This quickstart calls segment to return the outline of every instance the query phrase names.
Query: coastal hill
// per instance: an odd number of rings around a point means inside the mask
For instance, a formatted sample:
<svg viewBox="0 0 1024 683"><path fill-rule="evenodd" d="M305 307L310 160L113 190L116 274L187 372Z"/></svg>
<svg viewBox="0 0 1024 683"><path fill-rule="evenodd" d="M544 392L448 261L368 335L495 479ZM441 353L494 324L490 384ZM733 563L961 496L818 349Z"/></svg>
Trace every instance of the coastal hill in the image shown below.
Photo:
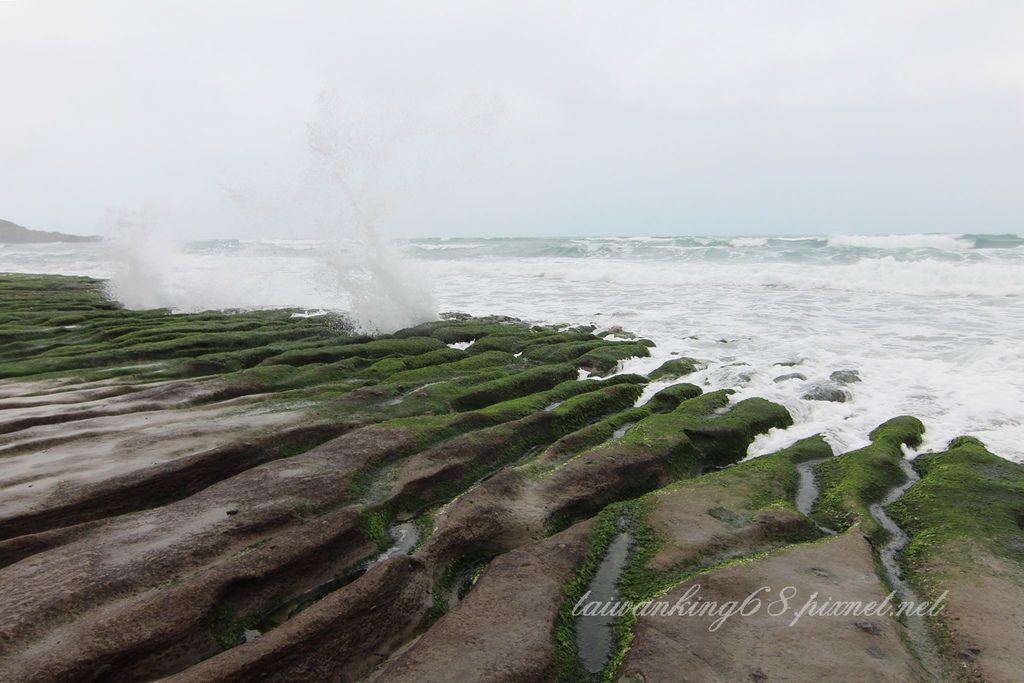
<svg viewBox="0 0 1024 683"><path fill-rule="evenodd" d="M57 232L32 230L6 220L0 219L0 243L37 243L60 242L94 242L99 240L99 236L91 236L73 235Z"/></svg>

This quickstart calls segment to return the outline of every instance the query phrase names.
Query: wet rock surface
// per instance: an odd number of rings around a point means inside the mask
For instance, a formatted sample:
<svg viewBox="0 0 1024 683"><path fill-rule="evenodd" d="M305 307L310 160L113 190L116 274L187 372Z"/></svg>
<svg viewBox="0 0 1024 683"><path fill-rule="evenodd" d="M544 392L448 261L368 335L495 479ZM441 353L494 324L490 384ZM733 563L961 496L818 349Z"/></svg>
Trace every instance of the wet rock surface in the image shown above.
<svg viewBox="0 0 1024 683"><path fill-rule="evenodd" d="M835 371L830 374L830 380L841 385L856 383L862 382L857 370L845 369L847 370L839 370Z"/></svg>
<svg viewBox="0 0 1024 683"><path fill-rule="evenodd" d="M819 385L812 388L802 396L805 400L822 401L841 403L846 402L849 398L847 391L836 386L826 385Z"/></svg>
<svg viewBox="0 0 1024 683"><path fill-rule="evenodd" d="M763 587L779 587L771 594L757 594L766 602L779 599L778 589L793 587L793 608L782 614L782 605L776 606L780 616L770 616L768 607L723 620L716 629L717 616L651 616L637 620L635 640L621 667L622 681L639 674L645 680L702 681L777 680L830 680L839 670L844 681L903 681L926 680L911 653L902 645L895 620L877 617L866 623L850 617L825 618L806 616L791 623L803 604L814 595L844 595L844 599L882 602L886 594L874 570L871 547L858 533L851 532L826 542L778 551L742 567L725 568L694 581L683 582L664 597L672 604L688 596L719 604L733 601L742 602Z"/></svg>
<svg viewBox="0 0 1024 683"><path fill-rule="evenodd" d="M0 681L242 681L795 680L846 672L845 680L927 680L953 673L978 680L1011 680L1022 664L1014 639L1024 601L1019 533L1024 517L1024 468L991 455L976 440L958 439L947 452L920 457L920 481L907 481L902 449L918 442L924 425L909 416L888 421L872 433L870 446L837 456L816 436L767 456L744 459L757 435L793 424L787 409L768 401L673 381L698 368L684 352L646 377L621 372L621 362L647 356L653 343L621 330L533 325L513 318L454 315L379 338L356 334L335 316L293 318L289 311L182 314L121 310L88 278L0 275L0 668ZM950 587L939 673L919 665L920 639L892 617L805 618L792 628L764 615L734 618L713 632L701 618L621 616L593 623L573 609L593 586L628 601L680 595L699 582L705 599L736 600L764 584L863 600L883 597L890 581L877 559L895 525L906 537L900 573L924 599ZM856 371L836 371L825 388L845 396Z"/></svg>

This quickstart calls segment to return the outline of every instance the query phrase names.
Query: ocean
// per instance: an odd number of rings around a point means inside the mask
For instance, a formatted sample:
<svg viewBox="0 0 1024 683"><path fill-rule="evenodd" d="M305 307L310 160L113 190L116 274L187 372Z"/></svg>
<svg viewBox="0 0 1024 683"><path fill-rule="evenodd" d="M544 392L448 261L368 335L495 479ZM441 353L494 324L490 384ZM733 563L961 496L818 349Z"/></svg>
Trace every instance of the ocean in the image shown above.
<svg viewBox="0 0 1024 683"><path fill-rule="evenodd" d="M181 310L294 306L311 315L324 311L347 311L362 327L386 331L454 310L478 315L501 314L539 323L591 324L602 330L618 327L656 341L651 357L624 362L620 371L645 373L677 354L701 360L703 370L685 379L711 389L734 387L737 398L760 396L784 404L794 415L795 426L763 435L751 445L750 456L770 452L811 434L823 433L838 452L866 445L869 430L894 415L911 414L922 419L928 430L921 451L939 448L956 435L980 437L994 453L1024 463L1024 238L1017 235L921 234L893 236L492 238L420 239L388 244L295 240L167 242L151 238L82 244L0 245L0 271L79 274L112 279L111 293L131 307L166 306ZM843 386L848 398L842 403L802 398L838 370L856 370L861 381ZM654 383L647 396L665 385Z"/></svg>

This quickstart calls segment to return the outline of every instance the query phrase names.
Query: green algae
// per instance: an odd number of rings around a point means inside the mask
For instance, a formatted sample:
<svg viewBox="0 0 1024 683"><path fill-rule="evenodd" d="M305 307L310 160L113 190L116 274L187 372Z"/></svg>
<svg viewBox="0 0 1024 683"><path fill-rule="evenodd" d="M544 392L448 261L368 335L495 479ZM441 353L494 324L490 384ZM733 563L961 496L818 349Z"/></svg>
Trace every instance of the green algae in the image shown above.
<svg viewBox="0 0 1024 683"><path fill-rule="evenodd" d="M703 391L695 385L686 383L680 383L665 388L654 394L646 405L652 412L669 412L675 409L682 403L701 395Z"/></svg>
<svg viewBox="0 0 1024 683"><path fill-rule="evenodd" d="M756 491L748 498L747 505L754 509L761 509L772 506L783 506L796 509L794 505L800 478L796 466L801 463L830 458L834 453L822 436L818 435L803 439L786 448L774 453L745 460L725 470L708 475L710 481L727 486L741 485Z"/></svg>
<svg viewBox="0 0 1024 683"><path fill-rule="evenodd" d="M907 477L900 463L903 459L902 445L918 446L925 428L919 419L909 416L899 416L884 423L870 433L871 445L849 452L819 464L814 468L820 487L820 492L812 512L826 526L840 532L859 522L863 531L877 543L884 541L887 533L869 512L870 505L881 501L889 491L905 482Z"/></svg>
<svg viewBox="0 0 1024 683"><path fill-rule="evenodd" d="M576 341L540 344L527 348L523 353L524 358L535 361L549 363L568 362L576 359L594 349L608 345L610 343L596 337L586 341Z"/></svg>
<svg viewBox="0 0 1024 683"><path fill-rule="evenodd" d="M682 480L633 500L611 504L597 515L598 524L591 536L589 554L564 590L564 599L556 625L555 635L557 676L559 681L616 681L619 668L632 643L636 614L628 612L615 621L613 627L613 649L603 672L591 675L583 669L578 654L572 608L584 594L613 538L622 533L628 533L633 541L618 582L620 599L636 604L657 598L672 588L703 573L764 557L767 551L760 549L729 557L712 554L698 555L690 562L661 571L652 569L651 562L665 542L656 532L650 522L661 496L696 487L724 487L737 494L743 502L740 510L713 509L708 512L747 523L760 511L781 507L792 509L797 485L796 464L830 456L832 450L820 436L802 440L787 449L746 461L724 470L693 479ZM776 547L816 541L821 535L812 530L805 533L782 535L777 539Z"/></svg>
<svg viewBox="0 0 1024 683"><path fill-rule="evenodd" d="M637 342L625 342L621 343L609 343L592 349L577 358L575 362L579 367L592 370L600 374L606 374L615 370L621 361L636 357L648 357L650 353L648 344Z"/></svg>
<svg viewBox="0 0 1024 683"><path fill-rule="evenodd" d="M653 479L630 479L615 493L619 499L636 497L671 481L699 476L706 471L732 464L742 459L756 435L771 428L789 426L791 417L784 407L761 399L746 399L725 412L731 392L723 390L695 397L683 402L671 413L650 414L629 427L619 439L611 440L576 454L541 473L546 474L562 468L581 458L613 459L639 455L648 463L652 455L664 464L664 471ZM549 534L568 527L590 511L573 505L553 511L548 523Z"/></svg>
<svg viewBox="0 0 1024 683"><path fill-rule="evenodd" d="M445 445L449 448L455 447L475 454L473 461L463 466L448 466L430 480L424 479L417 480L420 490L404 497L400 496L392 498L390 504L396 511L415 512L429 506L453 499L475 483L557 439L605 416L622 410L634 403L642 388L633 384L602 385L595 383L586 391L567 397L557 406L460 436L457 444L453 441Z"/></svg>
<svg viewBox="0 0 1024 683"><path fill-rule="evenodd" d="M520 354L530 347L545 344L582 341L592 338L589 334L571 334L552 332L546 329L536 331L524 331L512 333L505 331L497 333L478 339L467 351L476 353L494 350L499 350L515 354Z"/></svg>
<svg viewBox="0 0 1024 683"><path fill-rule="evenodd" d="M887 507L886 512L909 536L909 542L897 558L905 580L928 601L936 601L955 579L972 581L986 575L1016 586L1024 585L1024 466L1006 460L989 452L981 440L963 436L952 440L944 451L924 454L915 459L914 465L922 477L902 497ZM928 624L937 639L939 652L949 671L961 670L963 663L962 652L958 651L952 632L956 625L943 612L929 617ZM1011 595L1000 595L1004 599L1011 599Z"/></svg>
<svg viewBox="0 0 1024 683"><path fill-rule="evenodd" d="M422 367L406 369L388 376L387 381L391 383L415 385L435 381L491 368L502 367L512 368L517 366L517 360L510 354L498 351L493 351L480 354L470 355L464 353L457 359L444 362L426 364Z"/></svg>
<svg viewBox="0 0 1024 683"><path fill-rule="evenodd" d="M532 477L542 477L562 467L577 456L608 441L620 430L629 427L652 413L647 406L623 410L568 434L561 438L537 457L538 462L528 468Z"/></svg>
<svg viewBox="0 0 1024 683"><path fill-rule="evenodd" d="M964 540L980 544L996 555L1024 564L1024 466L1004 459L989 452L982 442L972 437L960 437L950 442L946 451L921 455L913 463L923 477L906 494L888 508L891 516L913 537L903 556L912 563L927 555L934 545L953 545Z"/></svg>
<svg viewBox="0 0 1024 683"><path fill-rule="evenodd" d="M444 343L431 337L408 337L404 338L384 338L362 343L337 345L287 351L281 354L266 359L262 363L271 364L304 365L312 363L329 363L353 357L359 357L367 359L394 356L423 354L445 348Z"/></svg>
<svg viewBox="0 0 1024 683"><path fill-rule="evenodd" d="M379 552L386 552L394 542L390 533L390 527L394 520L392 516L387 509L363 509L360 514L360 520L365 534L375 545Z"/></svg>
<svg viewBox="0 0 1024 683"><path fill-rule="evenodd" d="M368 378L383 379L402 373L461 361L466 359L467 354L456 349L444 348L413 356L391 356L375 361L365 368L360 374Z"/></svg>
<svg viewBox="0 0 1024 683"><path fill-rule="evenodd" d="M657 368L649 373L650 380L660 380L673 379L694 373L698 368L697 361L691 358L685 357L673 359L667 361Z"/></svg>
<svg viewBox="0 0 1024 683"><path fill-rule="evenodd" d="M58 376L63 375L84 379L94 379L122 374L117 366L137 365L156 361L162 363L161 371L170 377L188 362L209 354L235 354L241 356L248 350L282 344L319 343L331 336L338 338L337 322L292 319L288 311L181 314L173 314L166 310L132 311L121 309L107 298L101 282L92 279L55 276L25 276L0 274L0 312L4 317L4 329L15 333L15 344L5 344L0 350L0 377ZM209 359L212 371L243 364L225 355ZM183 375L195 374L195 368L185 367ZM126 374L148 374L144 371Z"/></svg>
<svg viewBox="0 0 1024 683"><path fill-rule="evenodd" d="M453 408L460 411L479 409L513 397L527 396L548 390L563 382L574 380L577 373L573 366L566 364L559 364L534 367L478 387L472 391L452 399Z"/></svg>
<svg viewBox="0 0 1024 683"><path fill-rule="evenodd" d="M211 401L245 393L266 392L272 401L308 401L317 420L346 420L409 433L409 442L356 473L351 482L353 495L364 496L387 465L396 465L425 448L459 442L482 457L402 498L386 499L361 509L362 532L382 550L391 545L389 527L395 517L462 494L477 481L526 457L529 475L542 478L575 457L591 453L613 457L627 449L649 449L669 463L673 482L663 489L608 506L599 514L589 557L567 588L567 598L584 588L615 534L626 528L635 541L621 579L626 596L651 596L698 572L743 560L708 556L666 572L653 572L648 565L661 545L649 522L659 496L685 486L716 486L742 493L743 503L712 507L707 513L731 526L745 525L760 511L791 506L798 480L795 464L828 457L830 450L819 438L694 479L690 478L741 459L755 434L793 422L783 407L757 398L731 404L728 390L706 394L690 383L664 388L642 407L633 407L649 378L620 374L604 382L577 379L579 367L609 373L627 358L649 356L649 340L611 341L587 328L533 327L513 320L438 320L376 339L355 334L339 318L292 318L288 311L176 314L166 311L123 311L104 297L102 283L84 278L0 275L0 376L94 379L132 373L138 378L208 377L226 385ZM926 477L890 509L915 537L905 556L913 568L962 538L989 539L993 552L1020 562L1020 531L1024 518L1019 470L1007 469L976 440L960 439L946 453L922 457L918 465ZM824 489L815 513L837 528L860 522L870 534L871 516L865 511L897 482L901 445L917 443L922 429L917 419L903 416L872 431L872 445L817 466ZM441 613L460 576L479 571L489 557L459 557L446 570L434 597ZM581 680L570 628L560 613L556 631L560 675L565 680ZM223 646L234 645L245 624L226 602L212 626ZM650 373L650 379L678 378L697 369L694 359L676 358ZM603 677L611 677L629 646L631 622L617 624L617 650ZM297 503L294 513L305 521L325 512L317 503ZM281 458L314 447L316 443L280 443ZM475 342L463 351L447 344ZM561 528L575 519L571 515L551 528ZM803 542L797 535L779 542Z"/></svg>
<svg viewBox="0 0 1024 683"><path fill-rule="evenodd" d="M772 428L783 428L792 424L792 418L784 407L762 399L754 398L743 400L721 415L712 414L728 407L730 391L723 390L701 395L684 401L672 412L653 415L636 424L623 438L623 442L663 447L668 450L678 450L682 438L695 447L684 454L689 462L679 464L690 473L697 473L697 468L707 465L720 465L743 456L749 444L757 434ZM701 459L693 459L693 455L701 455Z"/></svg>

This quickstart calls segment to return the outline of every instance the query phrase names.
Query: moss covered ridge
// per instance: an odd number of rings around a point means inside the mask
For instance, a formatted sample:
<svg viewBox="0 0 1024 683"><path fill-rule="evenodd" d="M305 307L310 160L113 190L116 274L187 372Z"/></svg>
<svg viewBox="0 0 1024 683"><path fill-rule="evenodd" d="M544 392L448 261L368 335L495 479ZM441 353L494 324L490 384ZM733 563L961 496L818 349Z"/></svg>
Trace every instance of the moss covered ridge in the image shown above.
<svg viewBox="0 0 1024 683"><path fill-rule="evenodd" d="M645 377L622 372L623 361L650 356L653 343L620 330L534 325L511 318L452 316L379 337L362 336L340 316L297 317L287 310L178 313L124 310L105 296L102 282L86 278L0 274L0 580L8 590L0 593L0 679L249 680L265 675L292 680L357 680L378 669L384 681L484 680L501 670L508 680L616 680L623 672L656 680L723 653L683 648L659 650L650 625L630 614L614 621L606 668L594 677L581 670L573 605L586 591L615 536L626 532L633 539L617 589L634 603L671 594L688 581L749 574L810 549L866 546L857 528L879 543L885 535L870 511L904 480L903 448L919 444L924 425L909 415L887 421L871 432L869 446L836 456L822 437L810 437L765 457L745 457L757 434L789 428L794 418L781 405L683 381L701 367L692 357L673 358ZM901 558L907 577L929 598L952 586L969 594L971 580L1000 588L1010 607L1022 604L1024 474L973 439L962 438L914 462L922 479L888 510L911 538ZM948 658L981 679L999 680L1004 662L1016 663L983 624L939 619ZM811 514L840 535L827 536L793 504L812 464L820 492ZM864 660L880 661L862 648L862 658L842 661L865 680ZM792 676L807 674L798 653L789 653ZM737 668L722 676L745 680L758 672ZM737 635L735 662L750 659ZM852 629L851 643L878 625ZM896 636L885 657L902 656ZM62 648L39 646L60 637Z"/></svg>
<svg viewBox="0 0 1024 683"><path fill-rule="evenodd" d="M900 463L904 457L902 446L919 446L925 427L916 417L900 416L883 423L870 433L870 445L824 462L814 468L819 484L820 492L813 511L827 527L837 530L844 530L859 522L863 531L877 542L884 540L886 532L869 512L870 504L881 502L888 492L906 481L906 475Z"/></svg>
<svg viewBox="0 0 1024 683"><path fill-rule="evenodd" d="M833 451L821 437L811 437L773 454L758 457L694 479L684 479L634 500L609 506L600 513L591 541L591 552L567 587L556 631L559 680L617 680L619 668L632 643L636 613L628 613L615 622L613 647L604 671L593 676L583 670L578 655L575 630L577 621L571 610L583 596L613 538L620 533L629 533L633 540L630 556L618 582L621 598L638 605L664 595L671 588L693 577L765 554L769 550L820 538L821 534L793 506L797 485L797 464L830 456ZM680 526L695 521L694 515L706 516L715 530L705 546L678 553L672 535ZM724 401L725 393L679 412L691 418Z"/></svg>
<svg viewBox="0 0 1024 683"><path fill-rule="evenodd" d="M991 453L979 439L964 436L952 440L944 451L924 454L913 461L922 478L886 510L911 537L899 560L905 576L920 594L932 602L946 596L947 608L930 619L949 671L965 680L1010 680L1020 672L1016 655L1019 632L1008 626L1024 602L1024 466L1003 459Z"/></svg>

